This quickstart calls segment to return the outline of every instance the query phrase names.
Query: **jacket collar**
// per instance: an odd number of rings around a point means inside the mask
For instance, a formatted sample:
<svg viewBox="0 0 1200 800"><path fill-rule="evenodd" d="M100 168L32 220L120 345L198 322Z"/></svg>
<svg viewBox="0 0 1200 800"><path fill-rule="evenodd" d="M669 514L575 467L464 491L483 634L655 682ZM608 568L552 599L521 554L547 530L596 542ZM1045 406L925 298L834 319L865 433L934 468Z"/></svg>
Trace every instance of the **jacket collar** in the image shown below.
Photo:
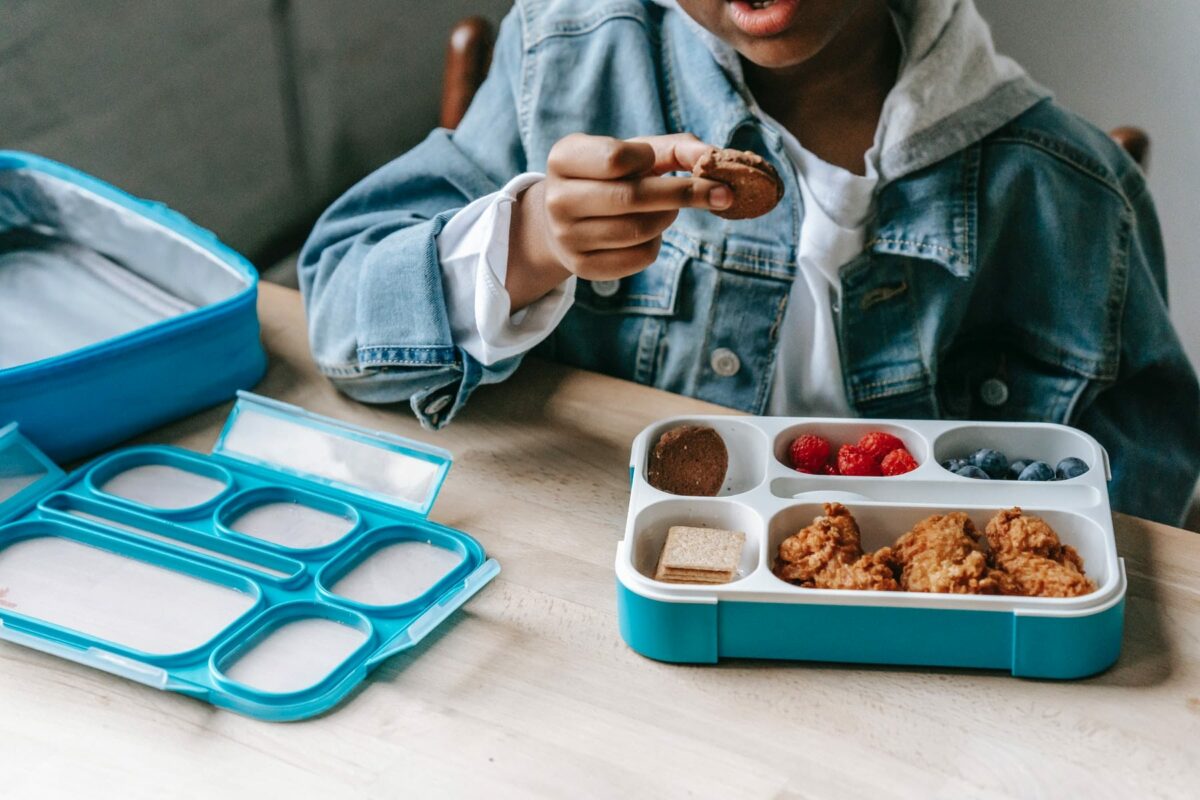
<svg viewBox="0 0 1200 800"><path fill-rule="evenodd" d="M976 141L943 160L881 185L876 200L875 229L868 232L866 249L876 252L913 257L938 263L957 277L969 277L975 270L980 146ZM748 143L738 132L744 128L754 129L766 138L769 148L778 149L777 134L759 125L749 98L742 95L740 75L733 75L714 58L709 48L696 47L697 27L684 13L664 13L662 24L663 65L670 130L691 132L703 140L719 146Z"/></svg>
<svg viewBox="0 0 1200 800"><path fill-rule="evenodd" d="M714 57L709 47L698 46L697 37L709 35L683 13L663 13L661 26L665 96L668 101L669 122L672 130L691 132L704 141L722 147L729 146L738 130L746 126L757 126L749 99L742 95L738 76L731 76Z"/></svg>

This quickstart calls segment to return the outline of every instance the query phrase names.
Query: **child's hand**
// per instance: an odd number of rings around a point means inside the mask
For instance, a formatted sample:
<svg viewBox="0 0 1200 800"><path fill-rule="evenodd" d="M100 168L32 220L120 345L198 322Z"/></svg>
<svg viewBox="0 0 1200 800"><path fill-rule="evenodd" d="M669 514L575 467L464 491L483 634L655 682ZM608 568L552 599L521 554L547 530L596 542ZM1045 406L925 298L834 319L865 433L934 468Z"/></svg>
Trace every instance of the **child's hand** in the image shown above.
<svg viewBox="0 0 1200 800"><path fill-rule="evenodd" d="M548 154L547 178L525 191L513 206L506 285L514 312L535 301L572 274L591 280L616 280L649 267L658 255L662 233L673 223L680 209L688 207L722 210L733 202L733 192L723 183L692 177L665 177L663 173L690 170L697 159L712 148L688 133L623 140L574 133L560 140Z"/></svg>

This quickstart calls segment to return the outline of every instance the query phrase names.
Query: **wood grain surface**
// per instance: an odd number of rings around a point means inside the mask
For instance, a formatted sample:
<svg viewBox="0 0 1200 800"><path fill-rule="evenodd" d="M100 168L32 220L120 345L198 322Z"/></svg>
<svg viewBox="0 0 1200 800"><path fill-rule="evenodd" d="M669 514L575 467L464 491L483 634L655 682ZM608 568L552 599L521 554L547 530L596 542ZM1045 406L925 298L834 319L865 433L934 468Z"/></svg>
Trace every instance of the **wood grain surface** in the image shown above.
<svg viewBox="0 0 1200 800"><path fill-rule="evenodd" d="M453 451L456 461L432 517L475 535L504 567L501 575L421 646L386 663L347 702L320 718L298 723L263 723L9 644L0 642L0 797L79 795L135 797L714 797L729 798L892 797L1196 797L1200 774L1200 536L1118 514L1115 528L1129 574L1126 634L1120 663L1100 677L1067 683L1020 680L998 672L740 661L693 667L663 665L637 656L622 643L616 626L613 559L626 514L628 448L634 433L658 417L715 410L706 404L615 380L531 360L504 386L483 388L463 415L442 433L422 431L406 407L366 407L339 395L311 366L298 294L264 284L259 308L272 368L258 391L334 417L436 443ZM143 437L208 451L228 410L227 404Z"/></svg>

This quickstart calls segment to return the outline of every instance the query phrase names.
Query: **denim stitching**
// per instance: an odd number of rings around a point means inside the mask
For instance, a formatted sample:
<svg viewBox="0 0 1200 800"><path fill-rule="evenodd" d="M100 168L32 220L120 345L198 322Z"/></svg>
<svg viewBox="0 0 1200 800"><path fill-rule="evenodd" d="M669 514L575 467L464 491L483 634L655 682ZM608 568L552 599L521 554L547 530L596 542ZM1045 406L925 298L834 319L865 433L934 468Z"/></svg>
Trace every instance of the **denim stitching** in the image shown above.
<svg viewBox="0 0 1200 800"><path fill-rule="evenodd" d="M359 364L374 366L450 366L458 363L457 348L432 346L428 347L374 345L357 348Z"/></svg>
<svg viewBox="0 0 1200 800"><path fill-rule="evenodd" d="M850 383L857 389L870 389L910 383L919 378L924 379L927 383L928 375L920 361L910 361L897 366L915 368L912 372L917 373L915 377L911 374L904 377L887 377L865 382L851 378Z"/></svg>
<svg viewBox="0 0 1200 800"><path fill-rule="evenodd" d="M1075 417L1077 408L1081 408L1084 395L1093 387L1091 381L1084 379L1080 379L1075 390L1065 403L1062 413L1059 419L1062 424L1070 424Z"/></svg>
<svg viewBox="0 0 1200 800"><path fill-rule="evenodd" d="M642 384L650 384L653 379L653 369L656 355L659 349L658 344L664 333L665 325L661 320L654 317L645 317L639 335L635 363L634 380Z"/></svg>
<svg viewBox="0 0 1200 800"><path fill-rule="evenodd" d="M783 292L776 306L775 318L768 333L769 340L774 344L770 349L768 360L762 375L767 377L759 380L759 389L756 396L755 405L755 411L760 414L765 408L775 372L775 367L778 357L778 334L787 308L790 292Z"/></svg>
<svg viewBox="0 0 1200 800"><path fill-rule="evenodd" d="M519 134L527 151L533 139L532 134L532 97L534 70L534 59L530 57L532 48L528 40L531 34L530 29L531 21L523 3L518 3L522 8L521 25L522 25L521 84L518 96L518 105L517 114L519 130Z"/></svg>
<svg viewBox="0 0 1200 800"><path fill-rule="evenodd" d="M318 369L325 375L332 378L348 378L363 377L367 375L357 364L337 366L317 362Z"/></svg>
<svg viewBox="0 0 1200 800"><path fill-rule="evenodd" d="M755 254L745 254L737 252L733 255L729 255L727 246L722 248L725 252L720 256L713 255L714 246L708 242L699 242L691 237L683 234L675 233L664 237L664 241L683 251L690 257L700 259L717 266L721 263L738 262L749 264L760 263L774 264L787 267L794 267L794 260L781 260Z"/></svg>
<svg viewBox="0 0 1200 800"><path fill-rule="evenodd" d="M608 22L623 19L633 20L649 30L644 11L636 11L626 8L611 7L601 9L587 16L575 20L559 21L552 25L543 25L541 30L537 31L528 46L531 51L550 39L585 35L592 32Z"/></svg>
<svg viewBox="0 0 1200 800"><path fill-rule="evenodd" d="M683 252L688 257L727 271L776 279L791 280L795 274L795 262L775 259L765 256L746 254L729 255L727 249L723 248L724 252L718 255L715 247L707 243L696 243L691 237L680 234L664 236L664 242ZM761 264L777 265L784 269L759 268Z"/></svg>
<svg viewBox="0 0 1200 800"><path fill-rule="evenodd" d="M663 57L659 59L663 69L663 86L667 95L667 106L670 126L670 130L677 131L683 127L683 116L676 85L676 67L674 61L673 51L665 45L665 39L660 37L659 44Z"/></svg>
<svg viewBox="0 0 1200 800"><path fill-rule="evenodd" d="M933 250L944 254L952 259L958 260L962 260L962 257L956 250L935 244L919 242L913 240L903 239L898 239L887 237L877 237L867 243L867 247L871 247L877 244L881 244L895 246L910 246L920 250Z"/></svg>
<svg viewBox="0 0 1200 800"><path fill-rule="evenodd" d="M723 282L718 274L714 282L712 297L709 307L709 312L705 327L705 335L699 351L702 366L701 375L702 380L713 369L709 360L704 359L704 355L710 352L712 342L711 337L714 327L714 323L719 305L720 290Z"/></svg>
<svg viewBox="0 0 1200 800"><path fill-rule="evenodd" d="M1062 139L1050 136L1039 130L1014 126L1010 133L1001 136L1023 140L1041 145L1047 149L1051 150L1098 178L1115 181L1116 175L1105 166L1101 161L1082 150L1078 149Z"/></svg>
<svg viewBox="0 0 1200 800"><path fill-rule="evenodd" d="M1112 364L1103 354L1099 355L1070 350L1057 343L1023 331L1017 330L1006 335L1005 339L1000 339L978 336L969 337L955 344L963 348L969 348L981 345L1000 345L1009 344L1017 346L1028 356L1046 365L1067 371L1079 377L1100 380L1109 380L1117 376Z"/></svg>
<svg viewBox="0 0 1200 800"><path fill-rule="evenodd" d="M1106 359L1111 362L1119 362L1120 343L1122 338L1124 311L1127 300L1130 269L1131 243L1133 236L1133 210L1128 205L1122 215L1118 249L1116 261L1116 267L1120 272L1119 280L1115 280L1112 291L1106 303L1112 315L1113 322L1110 341L1106 341ZM1105 372L1111 372L1114 380L1118 371L1118 367L1113 367Z"/></svg>
<svg viewBox="0 0 1200 800"><path fill-rule="evenodd" d="M1020 129L1014 132L1021 135L1002 135L987 139L988 143L1003 143L1024 144L1040 150L1075 168L1083 174L1095 180L1128 202L1114 174L1097 161L1084 157L1072 148L1068 149L1058 141L1033 132Z"/></svg>
<svg viewBox="0 0 1200 800"><path fill-rule="evenodd" d="M922 381L915 379L909 379L869 384L857 388L856 398L859 403L864 403L908 393L928 387L928 380ZM870 391L877 388L879 391Z"/></svg>
<svg viewBox="0 0 1200 800"><path fill-rule="evenodd" d="M978 186L981 168L981 146L977 144L965 150L963 157L963 217L965 225L963 248L967 262L971 264L976 262L978 198Z"/></svg>
<svg viewBox="0 0 1200 800"><path fill-rule="evenodd" d="M674 308L684 263L687 257L679 248L672 246L678 255L670 255L662 262L663 271L662 290L656 294L627 294L620 298L624 303L613 302L607 305L595 300L588 300L581 297L576 299L582 307L601 312L619 313L632 309L656 309L671 313Z"/></svg>
<svg viewBox="0 0 1200 800"><path fill-rule="evenodd" d="M917 292L908 292L907 297L908 303L911 310L909 316L912 332L914 346L922 369L925 385L931 385L930 367L931 363L930 355L925 350L922 343L920 333L920 311L915 296ZM905 277L905 284L913 280L911 260L904 263Z"/></svg>

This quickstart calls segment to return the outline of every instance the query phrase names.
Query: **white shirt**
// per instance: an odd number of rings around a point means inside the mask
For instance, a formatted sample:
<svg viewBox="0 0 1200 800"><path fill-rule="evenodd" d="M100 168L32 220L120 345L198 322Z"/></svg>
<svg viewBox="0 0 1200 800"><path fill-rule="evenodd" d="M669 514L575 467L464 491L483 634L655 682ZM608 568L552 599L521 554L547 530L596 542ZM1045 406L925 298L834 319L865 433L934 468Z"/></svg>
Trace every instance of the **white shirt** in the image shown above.
<svg viewBox="0 0 1200 800"><path fill-rule="evenodd" d="M823 161L805 149L787 130L777 126L800 185L804 209L797 255L797 270L780 334L780 342L767 412L774 415L847 417L853 414L845 393L833 309L840 301L841 286L838 270L861 253L878 177L868 157L868 174L862 177Z"/></svg>
<svg viewBox="0 0 1200 800"><path fill-rule="evenodd" d="M576 279L573 275L544 297L513 314L510 296L505 288L512 203L521 192L545 176L538 173L525 173L514 178L500 191L478 199L462 209L448 221L437 238L437 243L449 320L454 342L483 365L490 365L528 351L552 332L573 303Z"/></svg>

